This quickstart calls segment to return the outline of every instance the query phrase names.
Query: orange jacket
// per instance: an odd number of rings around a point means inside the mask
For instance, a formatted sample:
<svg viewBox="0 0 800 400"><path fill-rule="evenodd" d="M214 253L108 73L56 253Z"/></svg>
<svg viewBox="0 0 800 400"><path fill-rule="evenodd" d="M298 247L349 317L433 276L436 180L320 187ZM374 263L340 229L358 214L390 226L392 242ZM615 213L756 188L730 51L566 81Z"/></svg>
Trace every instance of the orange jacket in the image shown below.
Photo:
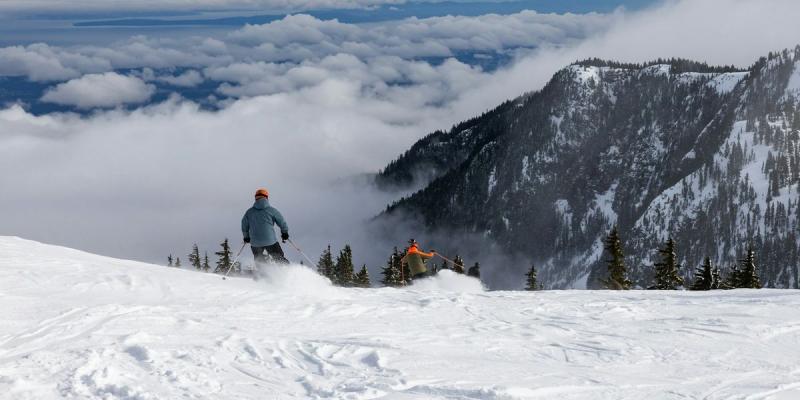
<svg viewBox="0 0 800 400"><path fill-rule="evenodd" d="M423 252L415 245L413 245L408 249L407 254L418 254L425 260L432 258L432 257L436 254L432 252L428 253Z"/></svg>
<svg viewBox="0 0 800 400"><path fill-rule="evenodd" d="M416 275L427 271L427 267L425 266L424 262L434 256L434 252L426 253L421 251L416 245L412 245L407 251L406 255L403 257L402 262L407 263L409 266L410 271L412 275Z"/></svg>

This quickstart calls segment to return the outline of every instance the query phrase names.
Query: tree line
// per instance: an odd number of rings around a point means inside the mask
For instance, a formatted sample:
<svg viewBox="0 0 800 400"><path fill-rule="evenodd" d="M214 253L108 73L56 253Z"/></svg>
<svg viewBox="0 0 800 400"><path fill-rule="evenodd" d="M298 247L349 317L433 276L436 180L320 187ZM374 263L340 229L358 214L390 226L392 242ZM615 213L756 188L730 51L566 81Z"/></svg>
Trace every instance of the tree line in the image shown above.
<svg viewBox="0 0 800 400"><path fill-rule="evenodd" d="M213 271L215 273L226 274L230 269L230 274L243 274L240 261L234 262L234 255L230 245L229 241L226 237L220 245L220 249L214 253L217 257ZM199 246L195 243L190 253L187 257L190 265L199 271L206 272L211 272L211 266L207 250L201 258ZM167 258L167 267L182 267L180 257L174 257L171 253Z"/></svg>
<svg viewBox="0 0 800 400"><path fill-rule="evenodd" d="M751 246L747 251L744 257L732 266L728 275L722 278L719 267L712 265L710 258L706 257L702 265L697 268L694 274L694 279L691 284L687 284L681 274L682 266L677 263L677 251L675 241L669 237L663 248L658 250L661 256L661 261L653 264L653 283L646 289L659 290L676 290L683 287L693 290L705 290L747 288L761 289L762 287L755 258L755 253ZM609 257L605 262L607 269L607 276L602 281L603 286L608 289L617 290L628 290L632 288L632 281L628 278L627 269L625 262L622 242L617 227L614 227L604 240L604 248Z"/></svg>
<svg viewBox="0 0 800 400"><path fill-rule="evenodd" d="M712 264L710 258L706 257L702 265L696 268L693 281L689 284L685 282L681 273L682 267L678 262L676 243L672 238L668 238L663 247L658 250L662 260L653 264L653 282L646 288L653 290L676 290L680 288L686 288L690 290L705 290L747 288L761 288L762 284L760 279L753 249L749 248L743 258L730 268L730 272L723 278L719 267ZM322 253L316 266L317 273L327 278L336 286L368 288L372 286L366 263L356 273L354 264L352 247L348 244L335 256L330 244ZM607 275L601 282L604 288L615 290L632 290L633 282L629 279L622 242L617 227L614 227L603 241L605 251L609 258L604 261L607 269ZM402 287L411 283L411 274L408 264L403 262L407 249L400 250L396 246L381 270L382 277L379 283L383 286L392 287ZM227 238L220 245L220 249L214 253L217 257L213 273L240 275L245 274L239 261L234 262L234 256ZM429 266L429 276L434 276L440 271L446 269L480 279L480 265L477 261L471 268L465 269L463 259L457 254L452 260L442 257L442 265L432 262ZM187 257L190 265L199 271L210 272L211 266L208 251L201 256L198 245L194 244L190 253ZM536 268L533 264L524 276L524 290L531 291L542 290L543 286L538 280ZM171 253L167 259L169 267L182 267L180 257L174 257Z"/></svg>

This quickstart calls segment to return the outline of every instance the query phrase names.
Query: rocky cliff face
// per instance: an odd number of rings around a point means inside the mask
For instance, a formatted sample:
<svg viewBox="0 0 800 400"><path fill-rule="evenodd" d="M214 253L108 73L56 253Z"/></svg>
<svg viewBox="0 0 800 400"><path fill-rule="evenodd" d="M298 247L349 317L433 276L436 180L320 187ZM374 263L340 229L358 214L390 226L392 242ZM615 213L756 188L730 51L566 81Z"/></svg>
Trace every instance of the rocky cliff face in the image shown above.
<svg viewBox="0 0 800 400"><path fill-rule="evenodd" d="M772 287L796 287L797 279L800 215L798 163L800 159L800 47L760 59L749 71L713 67L680 59L635 65L592 60L572 65L558 72L542 90L517 98L475 119L457 125L450 132L436 132L421 140L379 175L379 184L407 185L422 178L428 182L424 189L390 206L386 213L409 212L420 215L429 229L476 233L491 239L508 252L520 254L540 265L542 279L551 287L593 286L604 271L601 240L614 224L620 227L633 280L644 287L650 281L658 247L671 235L677 242L687 279L707 255L725 270L741 256L746 246L753 245L760 260L763 282Z"/></svg>

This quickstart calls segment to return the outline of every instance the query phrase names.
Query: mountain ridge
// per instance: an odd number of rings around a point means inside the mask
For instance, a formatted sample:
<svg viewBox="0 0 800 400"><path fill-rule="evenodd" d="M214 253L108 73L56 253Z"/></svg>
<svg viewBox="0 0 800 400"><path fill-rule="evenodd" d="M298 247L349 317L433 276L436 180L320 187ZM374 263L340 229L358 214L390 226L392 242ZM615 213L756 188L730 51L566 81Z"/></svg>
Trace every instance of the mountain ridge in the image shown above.
<svg viewBox="0 0 800 400"><path fill-rule="evenodd" d="M654 253L666 236L682 234L678 246L688 250L681 259L685 266L681 273L689 279L702 260L699 249L726 269L746 245L753 244L764 263L768 286L791 287L797 286L797 240L792 251L788 235L798 224L796 194L798 149L800 74L796 65L800 58L800 46L764 56L745 71L680 59L662 60L641 64L626 64L592 59L570 65L558 72L540 91L525 94L475 118L454 126L450 131L429 134L384 169L376 179L381 186L427 180L421 190L388 206L384 216L401 213L420 215L427 229L480 234L498 243L504 250L518 254L542 266L543 279L554 287L569 287L585 279L592 288L603 273L601 239L613 225L619 225L629 252L628 260L635 282L644 287L651 276ZM766 147L746 163L743 155L734 155L733 164L716 167L711 195L704 204L693 203L693 208L714 204L706 219L677 208L666 209L664 196L670 195L689 178L699 191L699 173L707 183L710 169L728 157L734 142L743 154L762 141ZM776 236L765 238L763 222L758 230L746 223L746 218L764 220L767 203L780 210L782 227ZM747 187L768 178L788 193L774 204L761 189ZM727 226L726 231L699 225L692 229L678 227L693 222ZM732 216L724 207L750 207L747 215ZM742 173L744 166L761 161L765 167L756 178L752 166ZM747 144L731 140L742 134L741 127L750 128ZM787 255L782 262L771 240L786 242L780 246ZM734 201L726 204L717 197L735 192ZM700 230L719 239L698 239ZM715 241L722 243L717 250L710 244ZM749 206L760 203L760 210Z"/></svg>

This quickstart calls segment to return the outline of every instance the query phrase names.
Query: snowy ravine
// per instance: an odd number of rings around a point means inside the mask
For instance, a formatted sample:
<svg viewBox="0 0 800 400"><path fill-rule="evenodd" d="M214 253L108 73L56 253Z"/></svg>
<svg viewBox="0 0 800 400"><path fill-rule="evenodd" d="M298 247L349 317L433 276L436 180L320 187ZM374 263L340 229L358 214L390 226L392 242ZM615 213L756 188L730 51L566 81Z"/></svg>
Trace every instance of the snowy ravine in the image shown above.
<svg viewBox="0 0 800 400"><path fill-rule="evenodd" d="M517 399L540 398L579 399L800 399L800 292L792 290L746 290L706 292L604 291L484 292L473 279L446 274L408 289L335 289L311 271L299 266L280 270L259 281L238 278L222 281L219 276L113 259L14 238L0 237L0 399L282 399L331 398L354 399Z"/></svg>

